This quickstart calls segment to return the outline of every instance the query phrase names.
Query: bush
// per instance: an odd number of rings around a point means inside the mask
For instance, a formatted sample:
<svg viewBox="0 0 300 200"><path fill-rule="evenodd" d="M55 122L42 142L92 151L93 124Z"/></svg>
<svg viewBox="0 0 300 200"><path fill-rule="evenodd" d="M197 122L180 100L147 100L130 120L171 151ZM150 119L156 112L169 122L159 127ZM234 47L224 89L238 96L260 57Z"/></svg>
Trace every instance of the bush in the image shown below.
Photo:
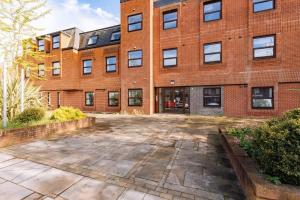
<svg viewBox="0 0 300 200"><path fill-rule="evenodd" d="M55 120L63 122L63 121L67 121L81 119L85 118L86 116L83 112L78 109L77 109L70 107L62 107L53 111L52 117L51 115L51 120Z"/></svg>
<svg viewBox="0 0 300 200"><path fill-rule="evenodd" d="M272 177L271 179L276 179L276 182L279 182L296 185L300 185L300 109L296 109L285 113L282 117L270 120L259 127L251 130L245 129L235 129L229 130L230 134L240 139L241 143L241 147L245 149L253 158L255 158L261 170L266 174Z"/></svg>
<svg viewBox="0 0 300 200"><path fill-rule="evenodd" d="M45 110L44 110L41 108L28 108L30 109L26 109L21 113L13 120L16 124L20 123L23 124L27 124L31 122L34 122L39 121L43 119L45 115Z"/></svg>

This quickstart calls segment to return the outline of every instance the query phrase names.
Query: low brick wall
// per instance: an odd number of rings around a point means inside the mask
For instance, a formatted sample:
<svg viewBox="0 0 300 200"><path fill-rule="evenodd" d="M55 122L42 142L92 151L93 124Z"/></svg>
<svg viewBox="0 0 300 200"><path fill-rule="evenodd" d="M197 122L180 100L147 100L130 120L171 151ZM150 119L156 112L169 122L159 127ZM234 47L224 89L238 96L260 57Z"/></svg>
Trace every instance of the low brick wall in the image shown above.
<svg viewBox="0 0 300 200"><path fill-rule="evenodd" d="M0 147L5 147L10 145L17 144L33 140L34 139L40 139L48 137L52 135L56 135L64 133L69 131L73 131L77 129L90 127L95 125L95 119L97 118L91 117L86 117L88 118L78 120L63 122L59 122L48 124L29 127L16 129L6 130L0 131Z"/></svg>
<svg viewBox="0 0 300 200"><path fill-rule="evenodd" d="M220 130L222 144L230 160L233 167L248 200L300 200L300 187L293 186L289 185L276 185L271 183L267 181L265 176L259 172L258 167L255 160L251 159L247 154L239 145L237 141L233 137L228 135Z"/></svg>

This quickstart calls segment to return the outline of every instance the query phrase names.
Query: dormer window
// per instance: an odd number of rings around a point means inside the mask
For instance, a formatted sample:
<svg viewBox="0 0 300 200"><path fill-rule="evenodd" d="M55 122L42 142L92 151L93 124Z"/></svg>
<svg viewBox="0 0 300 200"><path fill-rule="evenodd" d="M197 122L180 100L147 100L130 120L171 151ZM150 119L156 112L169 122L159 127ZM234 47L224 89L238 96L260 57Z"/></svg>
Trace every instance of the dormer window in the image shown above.
<svg viewBox="0 0 300 200"><path fill-rule="evenodd" d="M38 50L40 51L44 51L45 49L45 44L44 39L39 39L38 42Z"/></svg>
<svg viewBox="0 0 300 200"><path fill-rule="evenodd" d="M97 43L98 37L99 36L91 36L88 41L88 45L93 45Z"/></svg>
<svg viewBox="0 0 300 200"><path fill-rule="evenodd" d="M119 41L121 36L121 35L120 31L116 31L118 32L113 32L111 36L111 41Z"/></svg>
<svg viewBox="0 0 300 200"><path fill-rule="evenodd" d="M60 48L60 36L58 35L54 35L56 36L52 36L52 47L53 49L57 49Z"/></svg>

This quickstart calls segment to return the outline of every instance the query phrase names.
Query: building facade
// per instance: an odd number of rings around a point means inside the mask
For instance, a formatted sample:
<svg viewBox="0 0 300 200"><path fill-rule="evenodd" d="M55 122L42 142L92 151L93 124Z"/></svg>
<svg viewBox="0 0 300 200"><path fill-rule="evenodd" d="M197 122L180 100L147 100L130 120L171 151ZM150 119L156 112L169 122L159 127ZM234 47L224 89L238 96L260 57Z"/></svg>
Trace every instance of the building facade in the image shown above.
<svg viewBox="0 0 300 200"><path fill-rule="evenodd" d="M35 84L39 85L47 99L49 105L54 108L61 106L74 106L86 111L103 112L135 112L147 114L158 113L177 113L211 115L242 116L276 116L290 109L300 107L300 2L295 0L157 0L121 0L120 4L121 12L121 25L88 32L84 32L76 28L56 32L40 37L37 41L40 51L45 51L47 58L44 63L38 63L39 69L36 73L42 80L35 80Z"/></svg>

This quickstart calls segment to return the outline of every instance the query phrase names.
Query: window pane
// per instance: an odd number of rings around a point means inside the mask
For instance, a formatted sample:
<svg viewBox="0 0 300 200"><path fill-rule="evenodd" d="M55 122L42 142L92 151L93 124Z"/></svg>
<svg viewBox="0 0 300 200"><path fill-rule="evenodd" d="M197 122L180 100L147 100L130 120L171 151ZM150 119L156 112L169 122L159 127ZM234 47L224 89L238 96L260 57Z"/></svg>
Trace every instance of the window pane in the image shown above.
<svg viewBox="0 0 300 200"><path fill-rule="evenodd" d="M177 11L173 11L175 12L172 12L164 14L164 22L170 21L177 20Z"/></svg>
<svg viewBox="0 0 300 200"><path fill-rule="evenodd" d="M137 66L141 66L142 64L142 60L140 59L136 59L138 60L129 60L129 65L130 67Z"/></svg>
<svg viewBox="0 0 300 200"><path fill-rule="evenodd" d="M209 3L205 5L204 6L204 13L207 13L216 11L220 11L221 9L221 2L217 2L213 3Z"/></svg>
<svg viewBox="0 0 300 200"><path fill-rule="evenodd" d="M44 40L39 40L38 43L39 46L43 46L44 44Z"/></svg>
<svg viewBox="0 0 300 200"><path fill-rule="evenodd" d="M88 45L92 45L97 43L98 37L97 36L94 36L90 37L88 41Z"/></svg>
<svg viewBox="0 0 300 200"><path fill-rule="evenodd" d="M109 57L111 58L107 58L107 65L117 64L116 63L116 57Z"/></svg>
<svg viewBox="0 0 300 200"><path fill-rule="evenodd" d="M275 42L275 37L273 36L267 36L269 37L255 38L254 38L253 42L254 44L253 43L254 48L260 48L274 46Z"/></svg>
<svg viewBox="0 0 300 200"><path fill-rule="evenodd" d="M120 40L121 34L120 32L114 32L116 33L112 33L111 37L111 41Z"/></svg>
<svg viewBox="0 0 300 200"><path fill-rule="evenodd" d="M140 22L142 21L142 14L138 14L140 15L129 16L128 21L129 24Z"/></svg>
<svg viewBox="0 0 300 200"><path fill-rule="evenodd" d="M169 29L178 27L177 26L177 21L171 21L173 22L168 22L164 23L164 29Z"/></svg>
<svg viewBox="0 0 300 200"><path fill-rule="evenodd" d="M274 56L274 49L272 48L266 48L262 49L256 49L254 52L254 56L255 58L266 57L270 57Z"/></svg>
<svg viewBox="0 0 300 200"><path fill-rule="evenodd" d="M60 39L60 36L54 36L53 39L53 43L58 43Z"/></svg>
<svg viewBox="0 0 300 200"><path fill-rule="evenodd" d="M177 57L177 49L174 49L170 50L164 50L164 58L172 58Z"/></svg>
<svg viewBox="0 0 300 200"><path fill-rule="evenodd" d="M273 106L272 99L253 99L253 107L258 108L272 108Z"/></svg>
<svg viewBox="0 0 300 200"><path fill-rule="evenodd" d="M217 53L221 52L221 45L219 42L218 44L214 44L206 45L204 47L204 53L206 54L213 53Z"/></svg>
<svg viewBox="0 0 300 200"><path fill-rule="evenodd" d="M59 48L60 44L58 43L53 43L53 48Z"/></svg>
<svg viewBox="0 0 300 200"><path fill-rule="evenodd" d="M86 105L89 106L93 105L94 103L94 93L89 93L91 92L87 93L86 94Z"/></svg>
<svg viewBox="0 0 300 200"><path fill-rule="evenodd" d="M273 9L274 7L274 2L273 0L262 2L264 0L254 0L254 12L257 12L266 10Z"/></svg>
<svg viewBox="0 0 300 200"><path fill-rule="evenodd" d="M84 62L83 60L84 67L91 67L92 65L92 61L90 60L85 60Z"/></svg>
<svg viewBox="0 0 300 200"><path fill-rule="evenodd" d="M90 68L84 68L84 74L88 74L92 73L92 69Z"/></svg>
<svg viewBox="0 0 300 200"><path fill-rule="evenodd" d="M217 20L221 18L221 12L214 12L216 13L205 14L205 21L210 21Z"/></svg>
<svg viewBox="0 0 300 200"><path fill-rule="evenodd" d="M44 46L39 46L38 49L40 51L44 51L45 50Z"/></svg>
<svg viewBox="0 0 300 200"><path fill-rule="evenodd" d="M205 99L205 106L220 106L221 105L220 98L221 97L208 97L206 98Z"/></svg>
<svg viewBox="0 0 300 200"><path fill-rule="evenodd" d="M205 55L205 61L206 63L211 62L220 62L221 60L221 54L217 53L219 54L215 54Z"/></svg>
<svg viewBox="0 0 300 200"><path fill-rule="evenodd" d="M142 29L142 24L140 23L135 24L129 25L129 29L127 30L131 31L138 30Z"/></svg>
<svg viewBox="0 0 300 200"><path fill-rule="evenodd" d="M133 51L129 52L129 59L135 59L142 58L142 51Z"/></svg>
<svg viewBox="0 0 300 200"><path fill-rule="evenodd" d="M112 71L116 71L116 65L109 65L108 64L107 69L108 72Z"/></svg>
<svg viewBox="0 0 300 200"><path fill-rule="evenodd" d="M177 65L177 59L175 58L171 59L165 59L164 62L164 66L173 66Z"/></svg>
<svg viewBox="0 0 300 200"><path fill-rule="evenodd" d="M55 62L54 64L53 62L53 68L55 69L60 68L60 63L59 62Z"/></svg>
<svg viewBox="0 0 300 200"><path fill-rule="evenodd" d="M253 91L253 97L256 98L272 98L273 96L273 88L254 88Z"/></svg>

